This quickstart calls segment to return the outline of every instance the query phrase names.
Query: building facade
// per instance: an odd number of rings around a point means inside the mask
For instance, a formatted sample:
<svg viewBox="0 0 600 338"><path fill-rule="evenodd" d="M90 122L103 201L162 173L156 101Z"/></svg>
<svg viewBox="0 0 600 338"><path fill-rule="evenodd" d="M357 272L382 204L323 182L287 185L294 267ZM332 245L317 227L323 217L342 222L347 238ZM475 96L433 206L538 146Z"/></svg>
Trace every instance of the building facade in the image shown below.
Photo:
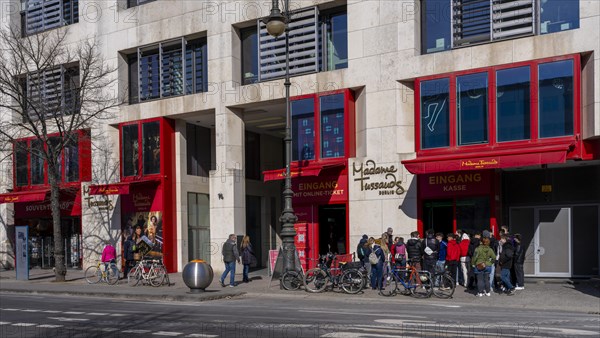
<svg viewBox="0 0 600 338"><path fill-rule="evenodd" d="M408 238L411 231L490 231L497 235L502 224L524 235L527 247L526 274L538 276L598 276L600 228L600 4L593 0L291 0L290 41L291 107L293 132L292 177L299 258L305 267L326 250L352 254L363 233L377 238L390 226L396 235ZM261 265L267 267L269 249L278 249L284 166L285 91L282 78L285 72L285 40L270 37L260 19L268 15L272 1L118 0L2 0L3 24L21 25L25 36L52 29L67 29L70 46L92 36L99 40L104 61L119 68L113 75L126 101L111 120L80 132L79 155L69 161L79 161L79 177L70 177L64 164L65 190L72 189L74 208L65 211L64 222L70 226L71 266L86 267L99 257L103 238L118 244L139 224L158 241L169 271L180 271L190 259L205 259L217 270L222 270L220 247L230 234L249 235ZM28 225L46 246L49 216L44 178L37 173L42 165L15 151L10 162L3 162L0 203L3 264L11 265L14 225ZM52 256L47 249L40 257Z"/></svg>

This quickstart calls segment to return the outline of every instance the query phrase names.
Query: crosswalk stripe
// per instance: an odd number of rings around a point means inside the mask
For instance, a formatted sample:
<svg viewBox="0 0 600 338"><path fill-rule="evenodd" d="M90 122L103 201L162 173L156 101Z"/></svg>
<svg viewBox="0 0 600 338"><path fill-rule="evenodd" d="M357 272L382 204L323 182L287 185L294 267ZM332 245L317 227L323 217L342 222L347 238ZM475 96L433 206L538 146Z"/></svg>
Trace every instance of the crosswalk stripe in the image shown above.
<svg viewBox="0 0 600 338"><path fill-rule="evenodd" d="M47 313L54 313L52 314L56 313L60 313L63 311L53 310L46 310L42 312Z"/></svg>
<svg viewBox="0 0 600 338"><path fill-rule="evenodd" d="M25 327L34 326L38 324L32 323L15 323L13 324L12 325L12 326L16 326Z"/></svg>
<svg viewBox="0 0 600 338"><path fill-rule="evenodd" d="M159 332L154 332L153 335L164 336L178 336L183 334L184 333L177 332L173 332L157 331Z"/></svg>
<svg viewBox="0 0 600 338"><path fill-rule="evenodd" d="M85 313L83 312L71 311L69 312L64 312L64 314L73 315L80 315Z"/></svg>
<svg viewBox="0 0 600 338"><path fill-rule="evenodd" d="M46 324L43 324L41 325L36 326L39 328L56 328L63 327L63 325Z"/></svg>
<svg viewBox="0 0 600 338"><path fill-rule="evenodd" d="M218 337L218 335L204 334L190 334L185 337L194 338L209 338Z"/></svg>
<svg viewBox="0 0 600 338"><path fill-rule="evenodd" d="M0 325L8 325L12 323L10 322L8 322L0 321Z"/></svg>
<svg viewBox="0 0 600 338"><path fill-rule="evenodd" d="M109 314L107 313L87 313L87 315L94 316L105 316Z"/></svg>
<svg viewBox="0 0 600 338"><path fill-rule="evenodd" d="M34 312L39 312L42 310L32 309L26 309L21 311L25 312L29 312L36 313Z"/></svg>
<svg viewBox="0 0 600 338"><path fill-rule="evenodd" d="M126 314L123 314L118 313L114 314L110 314L110 316L126 316Z"/></svg>
<svg viewBox="0 0 600 338"><path fill-rule="evenodd" d="M141 334L142 334L150 332L150 330L134 329L128 329L130 330L125 330L121 332L124 333Z"/></svg>

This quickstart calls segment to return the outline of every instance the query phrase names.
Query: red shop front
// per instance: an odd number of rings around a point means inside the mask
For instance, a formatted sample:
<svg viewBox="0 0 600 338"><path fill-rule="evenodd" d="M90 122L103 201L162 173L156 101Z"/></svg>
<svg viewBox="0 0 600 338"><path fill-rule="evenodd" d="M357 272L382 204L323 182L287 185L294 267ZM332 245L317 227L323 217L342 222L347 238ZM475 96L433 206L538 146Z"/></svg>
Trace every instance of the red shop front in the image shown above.
<svg viewBox="0 0 600 338"><path fill-rule="evenodd" d="M120 132L121 166L121 182L117 183L94 185L90 186L90 195L121 195L121 229L125 238L130 237L136 226L140 226L143 234L154 244L152 252L155 256L161 256L168 271L174 273L177 269L177 240L175 210L176 203L175 191L174 130L174 124L172 120L164 118L159 118L125 123L119 126Z"/></svg>

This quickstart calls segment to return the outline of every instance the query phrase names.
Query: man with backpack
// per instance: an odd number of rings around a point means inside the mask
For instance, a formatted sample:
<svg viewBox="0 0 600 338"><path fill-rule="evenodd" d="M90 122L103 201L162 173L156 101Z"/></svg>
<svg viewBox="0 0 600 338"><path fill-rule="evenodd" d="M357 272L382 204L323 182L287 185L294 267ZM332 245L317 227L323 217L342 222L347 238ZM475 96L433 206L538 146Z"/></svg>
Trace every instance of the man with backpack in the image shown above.
<svg viewBox="0 0 600 338"><path fill-rule="evenodd" d="M423 260L423 266L424 270L428 271L432 274L436 273L435 272L435 267L437 263L439 256L440 243L434 236L434 231L430 228L426 233L426 237L423 241L423 253L424 251Z"/></svg>
<svg viewBox="0 0 600 338"><path fill-rule="evenodd" d="M419 238L419 231L415 231L411 233L411 238L407 241L406 246L406 250L409 262L418 270L421 270L421 262L423 251L423 246L421 241Z"/></svg>

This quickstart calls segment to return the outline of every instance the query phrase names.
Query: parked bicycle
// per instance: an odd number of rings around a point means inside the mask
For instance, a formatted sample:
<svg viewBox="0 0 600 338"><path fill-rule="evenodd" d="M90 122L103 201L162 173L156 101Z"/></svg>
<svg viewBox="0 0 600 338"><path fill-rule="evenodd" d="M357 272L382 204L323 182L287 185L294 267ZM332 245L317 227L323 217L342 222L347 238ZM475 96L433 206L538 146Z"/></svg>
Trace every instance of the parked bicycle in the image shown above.
<svg viewBox="0 0 600 338"><path fill-rule="evenodd" d="M282 275L281 280L281 284L285 290L294 291L294 290L298 290L303 284L304 275L301 271L297 271L289 270L291 271L287 271Z"/></svg>
<svg viewBox="0 0 600 338"><path fill-rule="evenodd" d="M436 269L432 277L433 281L433 295L439 298L446 299L451 298L453 295L456 287L456 283L454 280L446 270L440 270L442 271Z"/></svg>
<svg viewBox="0 0 600 338"><path fill-rule="evenodd" d="M157 287L167 283L170 285L168 274L161 260L153 259L149 260L141 260L133 267L131 269L128 275L128 285L133 286L137 286L140 282L143 284L148 284Z"/></svg>
<svg viewBox="0 0 600 338"><path fill-rule="evenodd" d="M359 292L363 289L363 274L359 272L360 262L345 262L340 260L336 255L330 253L320 257L317 267L307 271L304 276L304 285L307 291L315 293L324 291L329 284L333 288L338 287L348 294L355 294Z"/></svg>
<svg viewBox="0 0 600 338"><path fill-rule="evenodd" d="M90 284L95 284L99 282L105 282L110 285L118 284L119 276L119 271L116 264L114 262L108 263L97 261L97 264L89 267L86 269L84 274L86 281Z"/></svg>
<svg viewBox="0 0 600 338"><path fill-rule="evenodd" d="M399 287L399 283L404 289L401 294L409 294L416 298L427 298L431 296L433 292L432 278L430 273L427 271L420 271L415 268L413 264L407 263L406 267L403 268L389 267L384 271L383 278L379 291L380 294L384 296L393 296L400 292Z"/></svg>

